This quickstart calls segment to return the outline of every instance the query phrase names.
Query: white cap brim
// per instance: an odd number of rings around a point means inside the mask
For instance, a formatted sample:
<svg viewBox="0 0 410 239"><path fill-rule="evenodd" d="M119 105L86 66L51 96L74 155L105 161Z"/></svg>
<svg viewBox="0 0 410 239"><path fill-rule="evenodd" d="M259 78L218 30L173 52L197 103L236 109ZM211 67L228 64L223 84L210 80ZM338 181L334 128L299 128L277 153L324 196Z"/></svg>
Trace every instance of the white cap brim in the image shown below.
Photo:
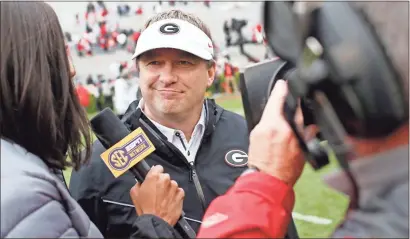
<svg viewBox="0 0 410 239"><path fill-rule="evenodd" d="M154 23L142 32L138 40L132 59L134 59L144 53L151 50L163 48L169 48L181 50L197 56L205 60L209 60L213 59L214 53L213 45L211 39L201 30L189 22L177 19L166 19Z"/></svg>

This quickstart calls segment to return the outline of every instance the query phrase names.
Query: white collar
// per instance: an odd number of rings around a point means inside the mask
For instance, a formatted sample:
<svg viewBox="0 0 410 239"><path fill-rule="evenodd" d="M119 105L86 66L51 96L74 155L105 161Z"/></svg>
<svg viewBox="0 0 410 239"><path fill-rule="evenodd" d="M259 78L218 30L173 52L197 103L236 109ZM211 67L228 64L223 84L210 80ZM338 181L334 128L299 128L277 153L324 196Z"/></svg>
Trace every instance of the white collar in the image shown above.
<svg viewBox="0 0 410 239"><path fill-rule="evenodd" d="M146 115L146 116L161 132L163 134L166 136L168 141L172 143L172 140L174 136L176 131L180 131L180 130L167 127L153 120ZM203 104L203 105L200 118L196 125L195 124L195 128L199 127L202 132L204 132L205 127L206 109L205 104ZM142 112L144 112L144 108L143 99L141 98L138 104L137 108L140 108Z"/></svg>

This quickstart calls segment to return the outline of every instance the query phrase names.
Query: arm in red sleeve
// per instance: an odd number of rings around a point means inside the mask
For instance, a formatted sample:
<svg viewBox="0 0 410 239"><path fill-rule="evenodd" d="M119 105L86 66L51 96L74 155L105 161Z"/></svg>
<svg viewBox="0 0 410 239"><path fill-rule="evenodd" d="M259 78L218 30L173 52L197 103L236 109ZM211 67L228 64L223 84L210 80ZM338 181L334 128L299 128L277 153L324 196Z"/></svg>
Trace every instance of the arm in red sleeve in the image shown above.
<svg viewBox="0 0 410 239"><path fill-rule="evenodd" d="M204 219L198 234L198 238L255 238L260 237L279 238L283 238L290 222L291 214L294 204L294 193L293 188L276 178L260 172L257 172L239 177L234 185L226 194L215 199L208 208L205 214Z"/></svg>

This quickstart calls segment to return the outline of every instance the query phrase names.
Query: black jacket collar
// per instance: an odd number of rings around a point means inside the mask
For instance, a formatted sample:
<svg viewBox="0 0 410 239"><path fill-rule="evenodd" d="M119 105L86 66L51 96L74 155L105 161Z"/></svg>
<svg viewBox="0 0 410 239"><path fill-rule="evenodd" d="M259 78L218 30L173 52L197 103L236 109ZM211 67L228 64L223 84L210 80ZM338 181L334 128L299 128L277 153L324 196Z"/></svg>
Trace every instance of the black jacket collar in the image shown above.
<svg viewBox="0 0 410 239"><path fill-rule="evenodd" d="M129 106L121 120L132 131L141 126L140 117L146 123L162 137L162 139L167 140L166 136L162 134L148 118L142 113L140 109L138 109L139 100L134 100ZM219 119L224 109L219 106L215 103L214 99L205 99L204 103L207 111L205 123L205 130L203 139L205 143L209 138L212 134Z"/></svg>

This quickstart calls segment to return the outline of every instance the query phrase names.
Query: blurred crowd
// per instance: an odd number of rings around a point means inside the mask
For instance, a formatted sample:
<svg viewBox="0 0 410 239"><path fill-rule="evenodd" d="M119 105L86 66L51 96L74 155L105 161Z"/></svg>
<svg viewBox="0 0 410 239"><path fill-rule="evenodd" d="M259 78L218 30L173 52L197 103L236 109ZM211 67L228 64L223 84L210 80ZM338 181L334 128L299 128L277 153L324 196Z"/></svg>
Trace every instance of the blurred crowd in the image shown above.
<svg viewBox="0 0 410 239"><path fill-rule="evenodd" d="M134 10L128 3L117 3L116 12L108 8L103 1L90 2L86 6L83 13L77 13L74 18L79 29L83 28L83 34L74 34L65 30L65 39L69 47L80 57L90 57L118 50L125 50L131 54L134 50L142 29L127 29L120 27L119 19L133 14L138 15L146 14L141 3ZM138 73L134 62L121 61L123 62L113 62L109 67L110 75L99 74L91 75L80 72L75 79L75 84L83 106L88 107L95 104L95 108L99 111L106 107L110 107L120 115L125 111L124 107L134 100L138 92ZM217 97L223 94L239 94L238 79L240 68L238 64L232 60L228 48L233 47L239 47L240 52L250 63L261 61L244 50L244 45L249 44L266 45L261 24L253 26L250 34L244 34L243 29L247 24L247 20L233 18L224 22L221 26L225 35L225 42L218 45L214 41L216 74L213 84L206 93L206 97ZM153 6L153 12L158 13L162 11L163 1L157 1ZM174 7L178 4L189 5L189 1L167 1L170 7ZM210 1L204 1L204 7L211 8ZM265 59L272 57L266 49Z"/></svg>

